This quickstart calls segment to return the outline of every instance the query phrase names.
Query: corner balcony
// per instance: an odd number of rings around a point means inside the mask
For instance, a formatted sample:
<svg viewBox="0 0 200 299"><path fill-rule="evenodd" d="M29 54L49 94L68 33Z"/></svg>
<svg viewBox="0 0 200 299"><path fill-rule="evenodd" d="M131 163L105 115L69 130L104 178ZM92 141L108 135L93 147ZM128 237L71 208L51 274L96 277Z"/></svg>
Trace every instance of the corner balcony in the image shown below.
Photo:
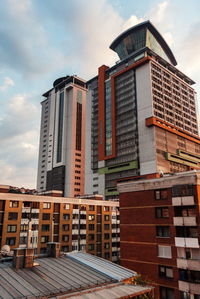
<svg viewBox="0 0 200 299"><path fill-rule="evenodd" d="M183 197L172 197L172 205L175 206L189 205L193 205L195 204L194 200L194 196L185 196Z"/></svg>
<svg viewBox="0 0 200 299"><path fill-rule="evenodd" d="M177 258L177 267L181 269L187 269L197 271L199 271L200 267L200 260L195 259L191 259Z"/></svg>
<svg viewBox="0 0 200 299"><path fill-rule="evenodd" d="M175 226L197 226L197 224L196 217L191 217L187 216L189 217L173 217L173 222Z"/></svg>
<svg viewBox="0 0 200 299"><path fill-rule="evenodd" d="M195 294L200 295L200 284L198 283L194 283L190 282L182 281L179 280L178 282L179 286L179 290L185 292L189 292L191 294Z"/></svg>
<svg viewBox="0 0 200 299"><path fill-rule="evenodd" d="M193 248L199 248L199 242L198 238L193 238L179 237L175 237L175 246L178 247Z"/></svg>

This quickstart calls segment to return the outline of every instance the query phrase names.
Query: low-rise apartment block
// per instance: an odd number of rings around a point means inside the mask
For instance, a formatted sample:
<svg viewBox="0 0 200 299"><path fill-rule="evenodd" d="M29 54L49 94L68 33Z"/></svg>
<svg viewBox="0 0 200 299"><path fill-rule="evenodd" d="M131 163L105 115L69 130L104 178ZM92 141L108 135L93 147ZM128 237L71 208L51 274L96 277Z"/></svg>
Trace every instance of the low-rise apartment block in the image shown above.
<svg viewBox="0 0 200 299"><path fill-rule="evenodd" d="M0 194L0 249L5 245L9 245L11 249L18 248L23 248L27 247L35 249L35 254L42 254L47 252L46 243L51 242L57 242L61 243L61 251L66 252L77 250L82 250L95 255L114 261L118 261L119 257L120 236L119 219L119 203L107 201L103 201L101 196L93 196L93 199L89 198L71 198L55 197L55 195L60 196L59 191L54 191L54 197L48 195L44 196L20 194L9 193L9 188L5 186L0 189L5 192Z"/></svg>

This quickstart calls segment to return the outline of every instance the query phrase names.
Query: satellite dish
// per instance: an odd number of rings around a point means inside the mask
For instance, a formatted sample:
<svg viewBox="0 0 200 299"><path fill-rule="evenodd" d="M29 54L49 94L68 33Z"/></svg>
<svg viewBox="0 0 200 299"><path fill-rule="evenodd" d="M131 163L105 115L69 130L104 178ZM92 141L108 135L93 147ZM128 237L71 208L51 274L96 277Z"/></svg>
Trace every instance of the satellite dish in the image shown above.
<svg viewBox="0 0 200 299"><path fill-rule="evenodd" d="M8 245L4 245L1 250L3 254L4 253L10 253L10 246Z"/></svg>

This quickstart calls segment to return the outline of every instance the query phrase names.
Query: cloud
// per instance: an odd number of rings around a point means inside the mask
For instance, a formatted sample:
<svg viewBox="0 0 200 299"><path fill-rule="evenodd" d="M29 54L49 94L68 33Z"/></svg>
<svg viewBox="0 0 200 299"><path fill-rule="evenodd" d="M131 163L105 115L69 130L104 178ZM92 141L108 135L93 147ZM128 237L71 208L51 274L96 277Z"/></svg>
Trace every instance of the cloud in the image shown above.
<svg viewBox="0 0 200 299"><path fill-rule="evenodd" d="M0 37L1 41L0 48L0 67L10 69L18 72L25 77L32 77L47 73L57 68L61 67L63 56L61 52L48 40L46 31L33 5L33 1L27 0L5 0L0 2L0 16L1 20L0 29Z"/></svg>
<svg viewBox="0 0 200 299"><path fill-rule="evenodd" d="M5 77L3 81L3 83L4 84L0 85L0 90L3 91L7 90L9 87L14 85L14 81L10 78L9 77Z"/></svg>
<svg viewBox="0 0 200 299"><path fill-rule="evenodd" d="M25 95L17 95L8 100L7 109L0 121L0 138L2 146L0 148L0 163L1 167L0 178L0 183L19 186L35 187L37 168L38 147L39 131L39 124L40 112L38 107L31 103L32 97Z"/></svg>

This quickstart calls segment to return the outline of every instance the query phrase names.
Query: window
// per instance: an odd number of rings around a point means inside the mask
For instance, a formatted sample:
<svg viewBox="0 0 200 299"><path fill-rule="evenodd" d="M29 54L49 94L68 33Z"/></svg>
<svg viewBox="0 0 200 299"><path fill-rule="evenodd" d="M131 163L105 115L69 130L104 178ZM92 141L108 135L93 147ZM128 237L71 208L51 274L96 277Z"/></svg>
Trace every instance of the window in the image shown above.
<svg viewBox="0 0 200 299"><path fill-rule="evenodd" d="M159 276L162 277L169 278L173 278L173 271L172 267L160 266L159 267Z"/></svg>
<svg viewBox="0 0 200 299"><path fill-rule="evenodd" d="M23 232L27 232L29 228L29 225L27 224L22 224L20 227L20 231Z"/></svg>
<svg viewBox="0 0 200 299"><path fill-rule="evenodd" d="M111 234L107 233L105 234L104 235L104 239L106 240L110 239L110 235Z"/></svg>
<svg viewBox="0 0 200 299"><path fill-rule="evenodd" d="M89 224L88 228L90 229L88 230L94 230L94 224Z"/></svg>
<svg viewBox="0 0 200 299"><path fill-rule="evenodd" d="M181 299L190 299L190 294L186 292L180 292L180 297ZM198 299L198 297L196 297L196 299ZM200 296L199 296L199 299L200 299ZM195 297L194 297L195 298Z"/></svg>
<svg viewBox="0 0 200 299"><path fill-rule="evenodd" d="M175 299L175 297L174 290L170 288L162 287L160 287L160 299Z"/></svg>
<svg viewBox="0 0 200 299"><path fill-rule="evenodd" d="M90 251L94 250L94 244L89 244L88 247L89 252Z"/></svg>
<svg viewBox="0 0 200 299"><path fill-rule="evenodd" d="M11 238L6 238L6 245L12 246L15 245L16 239L15 237L9 237Z"/></svg>
<svg viewBox="0 0 200 299"><path fill-rule="evenodd" d="M41 243L45 243L49 242L49 236L41 236Z"/></svg>
<svg viewBox="0 0 200 299"><path fill-rule="evenodd" d="M50 220L50 213L43 213L43 220Z"/></svg>
<svg viewBox="0 0 200 299"><path fill-rule="evenodd" d="M165 258L172 258L171 247L172 246L168 246L158 245L158 257Z"/></svg>
<svg viewBox="0 0 200 299"><path fill-rule="evenodd" d="M69 252L69 246L62 246L61 249L61 251L65 252Z"/></svg>
<svg viewBox="0 0 200 299"><path fill-rule="evenodd" d="M10 201L10 208L17 208L19 206L19 202L17 201Z"/></svg>
<svg viewBox="0 0 200 299"><path fill-rule="evenodd" d="M167 190L156 190L155 193L155 198L156 200L160 200L161 199L162 200L167 199Z"/></svg>
<svg viewBox="0 0 200 299"><path fill-rule="evenodd" d="M19 244L27 244L27 237L20 237Z"/></svg>
<svg viewBox="0 0 200 299"><path fill-rule="evenodd" d="M64 208L65 210L69 210L70 209L70 205L68 204L64 204Z"/></svg>
<svg viewBox="0 0 200 299"><path fill-rule="evenodd" d="M18 218L18 213L14 212L9 212L8 216L8 220L17 220Z"/></svg>
<svg viewBox="0 0 200 299"><path fill-rule="evenodd" d="M109 221L109 215L104 215L104 221Z"/></svg>
<svg viewBox="0 0 200 299"><path fill-rule="evenodd" d="M94 211L95 209L94 205L89 205L89 211Z"/></svg>
<svg viewBox="0 0 200 299"><path fill-rule="evenodd" d="M63 235L62 238L63 243L64 242L68 242L69 240L69 235Z"/></svg>
<svg viewBox="0 0 200 299"><path fill-rule="evenodd" d="M108 224L104 224L104 230L109 230L110 229L110 225Z"/></svg>
<svg viewBox="0 0 200 299"><path fill-rule="evenodd" d="M93 241L95 239L95 235L93 234L89 234L89 241Z"/></svg>
<svg viewBox="0 0 200 299"><path fill-rule="evenodd" d="M65 220L69 220L70 218L70 214L63 214L63 219Z"/></svg>
<svg viewBox="0 0 200 299"><path fill-rule="evenodd" d="M109 210L109 206L104 206L104 211L108 212Z"/></svg>
<svg viewBox="0 0 200 299"><path fill-rule="evenodd" d="M109 249L110 247L110 243L104 243L104 249Z"/></svg>
<svg viewBox="0 0 200 299"><path fill-rule="evenodd" d="M43 224L42 227L42 231L44 232L48 232L50 230L50 226L47 224Z"/></svg>
<svg viewBox="0 0 200 299"><path fill-rule="evenodd" d="M170 237L170 230L169 226L157 226L156 229L156 236L159 237L163 237L167 238Z"/></svg>
<svg viewBox="0 0 200 299"><path fill-rule="evenodd" d="M63 224L63 231L69 231L69 224L65 224L64 226Z"/></svg>
<svg viewBox="0 0 200 299"><path fill-rule="evenodd" d="M95 215L88 215L88 220L90 221L94 221L95 219Z"/></svg>
<svg viewBox="0 0 200 299"><path fill-rule="evenodd" d="M155 209L156 218L168 218L169 216L169 212L168 207L160 207Z"/></svg>
<svg viewBox="0 0 200 299"><path fill-rule="evenodd" d="M173 197L186 196L190 196L194 194L194 189L193 185L175 185L177 186L173 186L172 189L172 195Z"/></svg>
<svg viewBox="0 0 200 299"><path fill-rule="evenodd" d="M39 225L37 224L32 224L32 226L31 230L33 231L37 231L39 229Z"/></svg>
<svg viewBox="0 0 200 299"><path fill-rule="evenodd" d="M47 202L45 203L43 203L43 208L46 209L50 209L51 207L51 203Z"/></svg>
<svg viewBox="0 0 200 299"><path fill-rule="evenodd" d="M17 226L15 225L8 225L7 228L7 232L12 233L16 232L17 228Z"/></svg>

